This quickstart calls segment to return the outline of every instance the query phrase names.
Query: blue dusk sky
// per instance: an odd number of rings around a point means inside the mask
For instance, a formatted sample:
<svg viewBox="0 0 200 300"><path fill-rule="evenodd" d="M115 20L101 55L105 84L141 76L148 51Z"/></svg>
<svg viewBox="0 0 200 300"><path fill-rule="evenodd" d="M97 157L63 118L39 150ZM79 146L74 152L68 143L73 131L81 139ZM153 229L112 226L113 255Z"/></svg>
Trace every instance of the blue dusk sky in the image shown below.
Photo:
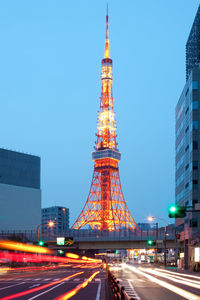
<svg viewBox="0 0 200 300"><path fill-rule="evenodd" d="M74 1L64 0L55 1L47 0L23 0L0 0L0 90L1 108L0 131L1 142L0 147L41 156L41 173L42 207L58 205L70 207L70 225L75 221L86 202L92 178L94 164L91 158L97 130L97 113L99 109L101 61L104 52L106 4L105 0L78 0ZM147 215L152 215L167 218L167 206L174 202L175 160L175 107L185 83L185 45L199 4L198 0L109 0L110 45L113 62L113 83L114 109L116 114L119 149L123 155L119 167L123 193L131 213L137 222L144 222Z"/></svg>

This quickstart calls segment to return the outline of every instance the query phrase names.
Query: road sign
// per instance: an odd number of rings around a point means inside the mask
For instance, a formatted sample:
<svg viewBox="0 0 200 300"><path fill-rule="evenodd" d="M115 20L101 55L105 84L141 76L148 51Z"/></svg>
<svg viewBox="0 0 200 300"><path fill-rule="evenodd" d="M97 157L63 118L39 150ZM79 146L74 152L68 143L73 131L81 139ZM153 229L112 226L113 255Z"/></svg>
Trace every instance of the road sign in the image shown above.
<svg viewBox="0 0 200 300"><path fill-rule="evenodd" d="M65 245L65 237L57 237L57 245Z"/></svg>

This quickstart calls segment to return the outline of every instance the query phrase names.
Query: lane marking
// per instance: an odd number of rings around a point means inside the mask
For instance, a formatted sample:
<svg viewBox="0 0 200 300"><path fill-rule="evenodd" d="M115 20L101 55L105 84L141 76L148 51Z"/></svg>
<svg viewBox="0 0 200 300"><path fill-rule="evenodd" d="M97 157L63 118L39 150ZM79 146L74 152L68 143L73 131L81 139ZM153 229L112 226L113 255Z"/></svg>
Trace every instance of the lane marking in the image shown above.
<svg viewBox="0 0 200 300"><path fill-rule="evenodd" d="M6 287L0 288L0 290L6 289L12 287L23 284L26 282L21 282L23 283L20 283L12 285Z"/></svg>
<svg viewBox="0 0 200 300"><path fill-rule="evenodd" d="M33 279L33 281L38 281L42 279L40 278L35 278L37 279ZM28 280L29 280L29 279L28 278Z"/></svg>
<svg viewBox="0 0 200 300"><path fill-rule="evenodd" d="M55 278L57 279L53 279L52 281L57 281L61 279L59 278Z"/></svg>
<svg viewBox="0 0 200 300"><path fill-rule="evenodd" d="M31 286L30 285L29 289L37 286L40 286L40 284L35 284Z"/></svg>
<svg viewBox="0 0 200 300"><path fill-rule="evenodd" d="M101 279L98 286L98 288L96 296L96 300L100 300L101 288Z"/></svg>
<svg viewBox="0 0 200 300"><path fill-rule="evenodd" d="M59 286L64 284L64 282L61 283L43 292L32 297L27 299L27 300L31 300L36 298L54 289L58 287Z"/></svg>

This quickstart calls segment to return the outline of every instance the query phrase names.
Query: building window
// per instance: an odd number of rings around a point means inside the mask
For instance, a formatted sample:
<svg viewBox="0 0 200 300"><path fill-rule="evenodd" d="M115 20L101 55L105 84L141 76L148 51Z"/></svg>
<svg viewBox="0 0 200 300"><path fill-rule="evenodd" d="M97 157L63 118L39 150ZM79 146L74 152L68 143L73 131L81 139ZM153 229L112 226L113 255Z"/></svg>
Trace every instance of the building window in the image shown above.
<svg viewBox="0 0 200 300"><path fill-rule="evenodd" d="M193 180L192 183L194 189L197 189L198 187L198 180Z"/></svg>
<svg viewBox="0 0 200 300"><path fill-rule="evenodd" d="M189 126L187 126L185 130L185 132L186 134L189 129Z"/></svg>
<svg viewBox="0 0 200 300"><path fill-rule="evenodd" d="M189 110L189 108L188 106L185 112L185 116L188 112Z"/></svg>
<svg viewBox="0 0 200 300"><path fill-rule="evenodd" d="M193 161L193 170L198 170L198 161Z"/></svg>
<svg viewBox="0 0 200 300"><path fill-rule="evenodd" d="M195 206L195 204L199 203L198 202L198 200L197 199L193 199L192 201L192 205Z"/></svg>
<svg viewBox="0 0 200 300"><path fill-rule="evenodd" d="M189 148L189 145L187 145L185 149L185 153Z"/></svg>
<svg viewBox="0 0 200 300"><path fill-rule="evenodd" d="M198 227L198 220L196 219L191 219L190 222L190 227Z"/></svg>
<svg viewBox="0 0 200 300"><path fill-rule="evenodd" d="M199 108L199 104L198 101L193 101L192 104L192 108L193 110L197 110Z"/></svg>
<svg viewBox="0 0 200 300"><path fill-rule="evenodd" d="M185 167L185 171L186 170L189 168L189 164L188 163Z"/></svg>
<svg viewBox="0 0 200 300"><path fill-rule="evenodd" d="M188 188L189 184L188 182L185 186L185 189Z"/></svg>
<svg viewBox="0 0 200 300"><path fill-rule="evenodd" d="M192 129L197 130L198 128L198 121L193 121L192 124Z"/></svg>
<svg viewBox="0 0 200 300"><path fill-rule="evenodd" d="M198 142L197 141L193 141L193 150L197 150L198 148Z"/></svg>
<svg viewBox="0 0 200 300"><path fill-rule="evenodd" d="M198 88L198 81L192 81L192 88L193 90L197 90Z"/></svg>

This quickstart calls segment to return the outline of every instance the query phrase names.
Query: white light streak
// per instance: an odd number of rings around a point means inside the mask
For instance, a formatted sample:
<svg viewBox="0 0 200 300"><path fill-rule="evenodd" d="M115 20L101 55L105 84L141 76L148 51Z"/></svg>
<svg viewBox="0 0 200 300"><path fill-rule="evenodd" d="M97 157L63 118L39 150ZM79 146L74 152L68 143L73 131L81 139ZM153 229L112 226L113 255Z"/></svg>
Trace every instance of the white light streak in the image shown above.
<svg viewBox="0 0 200 300"><path fill-rule="evenodd" d="M151 281L171 291L172 292L181 296L188 300L200 300L200 297L190 292L184 290L184 289L177 287L162 280L156 278L139 270L136 268L129 265L122 264L124 265L123 267L127 268L132 271L141 275L147 278Z"/></svg>
<svg viewBox="0 0 200 300"><path fill-rule="evenodd" d="M140 267L139 269L144 272L145 272L163 277L172 281L186 285L192 287L199 289L200 289L200 282L198 282L187 279L182 278L175 275L170 275L166 274L150 269L142 268ZM196 283L193 283L194 282Z"/></svg>

